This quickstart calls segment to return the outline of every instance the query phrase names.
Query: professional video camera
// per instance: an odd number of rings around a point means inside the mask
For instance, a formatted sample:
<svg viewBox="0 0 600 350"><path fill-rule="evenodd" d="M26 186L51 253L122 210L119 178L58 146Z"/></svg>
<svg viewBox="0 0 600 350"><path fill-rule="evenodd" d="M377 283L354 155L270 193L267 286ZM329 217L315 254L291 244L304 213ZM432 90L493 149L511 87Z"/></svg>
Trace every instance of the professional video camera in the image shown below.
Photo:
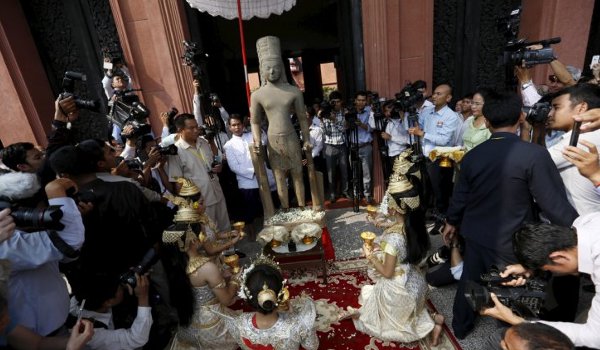
<svg viewBox="0 0 600 350"><path fill-rule="evenodd" d="M344 117L348 127L348 129L353 130L351 129L356 129L357 125L358 117L358 112L356 108L353 104L354 103L349 103L349 107L346 111L344 115Z"/></svg>
<svg viewBox="0 0 600 350"><path fill-rule="evenodd" d="M513 287L501 285L503 282L507 282L513 279L513 277L502 278L500 275L501 270L494 266L492 266L489 272L481 275L481 284L469 280L466 284L464 293L467 301L474 311L479 312L480 310L494 306L493 302L490 297L490 293L495 293L500 302L513 310L518 315L524 318L537 318L545 300L546 295L545 291L546 282L538 278L527 279L526 284L521 287Z"/></svg>
<svg viewBox="0 0 600 350"><path fill-rule="evenodd" d="M413 84L407 84L400 92L395 94L394 109L399 110L406 111L410 113L412 109L416 111L416 107L418 103L424 99L424 95L411 85Z"/></svg>
<svg viewBox="0 0 600 350"><path fill-rule="evenodd" d="M129 134L121 133L121 135L127 138L136 137L149 133L151 130L151 126L146 123L146 118L149 116L150 112L142 102L131 102L130 104L125 100L118 98L113 103L111 110L107 117L111 121L122 129L127 125L131 125L134 129L132 133ZM138 100L136 97L134 100Z"/></svg>
<svg viewBox="0 0 600 350"><path fill-rule="evenodd" d="M34 231L38 231L47 229L54 230L61 230L65 227L60 221L63 215L60 205L54 205L44 208L33 208L21 207L12 203L6 198L0 196L0 211L10 207L11 211L11 216L13 217L15 224L18 228Z"/></svg>
<svg viewBox="0 0 600 350"><path fill-rule="evenodd" d="M523 107L523 111L526 115L526 121L531 124L535 124L544 123L547 121L549 113L552 107L550 99L545 97L532 106L530 107Z"/></svg>
<svg viewBox="0 0 600 350"><path fill-rule="evenodd" d="M137 265L121 275L119 279L122 284L129 285L133 289L136 287L137 283L135 275L136 273L141 276L147 272L154 263L158 260L158 256L154 248L150 248L146 253L138 265Z"/></svg>
<svg viewBox="0 0 600 350"><path fill-rule="evenodd" d="M156 146L156 149L158 149L159 154L164 155L177 155L178 149L176 148L178 147L173 144L171 144L171 145L163 147L159 146Z"/></svg>
<svg viewBox="0 0 600 350"><path fill-rule="evenodd" d="M559 37L558 37L532 42L528 42L524 39L511 40L507 43L502 57L500 57L500 65L523 66L528 68L538 64L550 63L555 59L554 50L549 46L560 42L562 38ZM528 49L529 46L538 44L543 46L543 48L536 50Z"/></svg>
<svg viewBox="0 0 600 350"><path fill-rule="evenodd" d="M192 74L195 79L199 79L202 75L202 70L201 65L206 62L208 58L208 54L204 53L198 48L196 43L193 42L183 41L184 49L184 53L182 57L184 64L192 68Z"/></svg>
<svg viewBox="0 0 600 350"><path fill-rule="evenodd" d="M71 71L66 71L63 78L62 85L62 89L63 91L61 95L63 99L72 96L75 100L76 107L80 109L85 109L94 111L98 112L100 104L97 100L92 100L82 99L75 95L74 96L75 85L75 81L81 81L85 82L87 78L85 74Z"/></svg>

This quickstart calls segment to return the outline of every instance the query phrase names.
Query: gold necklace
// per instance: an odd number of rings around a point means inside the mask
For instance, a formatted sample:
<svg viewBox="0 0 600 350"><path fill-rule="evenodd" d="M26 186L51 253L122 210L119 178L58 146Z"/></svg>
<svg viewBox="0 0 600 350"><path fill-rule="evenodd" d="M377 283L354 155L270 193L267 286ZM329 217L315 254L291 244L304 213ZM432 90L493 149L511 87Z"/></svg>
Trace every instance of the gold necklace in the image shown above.
<svg viewBox="0 0 600 350"><path fill-rule="evenodd" d="M186 274L191 275L192 274L207 262L211 259L209 258L201 255L199 256L191 257L189 260L186 270Z"/></svg>

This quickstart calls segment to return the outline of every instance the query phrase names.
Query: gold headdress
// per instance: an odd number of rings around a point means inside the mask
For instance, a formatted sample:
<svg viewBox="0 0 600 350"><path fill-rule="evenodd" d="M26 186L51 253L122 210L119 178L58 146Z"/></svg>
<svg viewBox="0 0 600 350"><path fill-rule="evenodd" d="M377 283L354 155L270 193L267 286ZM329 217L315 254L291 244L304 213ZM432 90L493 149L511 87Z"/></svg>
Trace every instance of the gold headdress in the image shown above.
<svg viewBox="0 0 600 350"><path fill-rule="evenodd" d="M244 269L244 270L240 277L241 285L238 295L241 299L248 300L253 298L251 292L247 286L247 278L252 271L259 265L266 265L271 267L281 273L281 269L278 264L278 263L268 256L261 254L257 259L253 261L251 265ZM262 289L257 296L257 301L261 308L265 301L270 300L274 302L275 306L279 306L285 304L289 298L289 291L286 286L287 280L283 279L281 290L277 294L264 283Z"/></svg>
<svg viewBox="0 0 600 350"><path fill-rule="evenodd" d="M389 214L389 207L402 214L406 213L409 208L414 209L420 206L420 200L418 192L411 182L408 179L406 175L401 172L403 170L412 168L406 163L413 164L406 159L406 157L397 157L393 167L394 173L390 176L388 188L382 204L381 211L386 214Z"/></svg>
<svg viewBox="0 0 600 350"><path fill-rule="evenodd" d="M177 182L181 184L182 186L179 192L179 195L183 197L189 197L194 196L200 194L200 189L196 186L194 182L188 179L183 177L179 177L178 179L177 177Z"/></svg>

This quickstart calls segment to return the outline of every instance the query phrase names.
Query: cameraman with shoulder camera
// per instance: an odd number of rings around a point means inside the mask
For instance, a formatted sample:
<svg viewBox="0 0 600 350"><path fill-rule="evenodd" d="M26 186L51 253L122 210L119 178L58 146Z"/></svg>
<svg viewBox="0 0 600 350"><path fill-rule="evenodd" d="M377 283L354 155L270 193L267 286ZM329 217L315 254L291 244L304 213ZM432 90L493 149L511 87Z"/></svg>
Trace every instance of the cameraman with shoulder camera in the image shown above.
<svg viewBox="0 0 600 350"><path fill-rule="evenodd" d="M84 228L79 210L73 199L67 197L67 193L78 187L69 179L56 179L45 186L45 191L50 205L60 206L60 211L51 214L53 224L57 224L56 218L60 217L60 221L56 228L63 227L59 230L39 229L34 232L27 232L24 227L19 227L10 235L11 220L3 220L3 230L11 236L0 244L0 259L9 259L13 268L9 283L9 309L17 323L43 336L59 333L68 315L68 290L58 268L59 262L66 259L73 259L78 256L78 252L84 241ZM0 196L15 206L26 201L34 195L40 187L36 174L18 173L10 173L0 176ZM45 226L37 220L39 216L33 208L20 208L11 214L19 226L36 227ZM52 207L45 210L52 211Z"/></svg>
<svg viewBox="0 0 600 350"><path fill-rule="evenodd" d="M505 277L512 275L526 275L527 269L549 271L557 275L577 275L581 273L589 274L596 287L600 282L600 227L600 213L596 212L579 217L573 223L571 228L550 224L541 223L525 225L514 234L513 241L515 253L520 265L509 265L500 276ZM583 346L591 348L600 348L600 335L598 331L600 323L600 290L598 287L585 323L580 323L539 321L559 330L569 337L575 346ZM491 297L494 303L494 307L483 310L480 314L490 316L513 325L527 321L514 314L510 309L501 303L493 293Z"/></svg>

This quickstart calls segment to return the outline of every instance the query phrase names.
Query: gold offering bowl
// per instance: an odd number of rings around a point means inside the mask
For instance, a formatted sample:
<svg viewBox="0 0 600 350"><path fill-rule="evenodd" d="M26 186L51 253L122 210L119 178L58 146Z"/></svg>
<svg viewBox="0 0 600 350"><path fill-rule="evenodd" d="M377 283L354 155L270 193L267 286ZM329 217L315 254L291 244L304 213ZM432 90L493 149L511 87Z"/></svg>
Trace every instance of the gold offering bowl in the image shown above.
<svg viewBox="0 0 600 350"><path fill-rule="evenodd" d="M365 245L366 244L372 248L374 240L375 240L376 236L376 234L372 232L368 231L365 231L360 234L361 239L364 241Z"/></svg>
<svg viewBox="0 0 600 350"><path fill-rule="evenodd" d="M240 237L243 238L245 236L245 232L243 231L245 227L245 222L241 221L239 221L232 224L233 229L239 232L240 233Z"/></svg>
<svg viewBox="0 0 600 350"><path fill-rule="evenodd" d="M284 287L282 291L283 294L279 303L278 309L281 311L287 311L289 308L289 303L290 295L289 291L287 287Z"/></svg>
<svg viewBox="0 0 600 350"><path fill-rule="evenodd" d="M440 156L440 160L439 165L441 167L449 168L453 167L453 161L448 157L450 156Z"/></svg>
<svg viewBox="0 0 600 350"><path fill-rule="evenodd" d="M270 242L272 248L275 248L281 245L282 242L274 239Z"/></svg>
<svg viewBox="0 0 600 350"><path fill-rule="evenodd" d="M239 256L236 254L231 254L233 255L229 255L225 256L223 260L225 264L227 264L232 270L232 274L236 274L240 271L239 262Z"/></svg>
<svg viewBox="0 0 600 350"><path fill-rule="evenodd" d="M372 205L368 205L366 211L367 209L368 216L373 219L376 217L378 208L376 206Z"/></svg>
<svg viewBox="0 0 600 350"><path fill-rule="evenodd" d="M307 245L312 244L314 240L314 237L306 236L304 236L302 240L303 243Z"/></svg>

